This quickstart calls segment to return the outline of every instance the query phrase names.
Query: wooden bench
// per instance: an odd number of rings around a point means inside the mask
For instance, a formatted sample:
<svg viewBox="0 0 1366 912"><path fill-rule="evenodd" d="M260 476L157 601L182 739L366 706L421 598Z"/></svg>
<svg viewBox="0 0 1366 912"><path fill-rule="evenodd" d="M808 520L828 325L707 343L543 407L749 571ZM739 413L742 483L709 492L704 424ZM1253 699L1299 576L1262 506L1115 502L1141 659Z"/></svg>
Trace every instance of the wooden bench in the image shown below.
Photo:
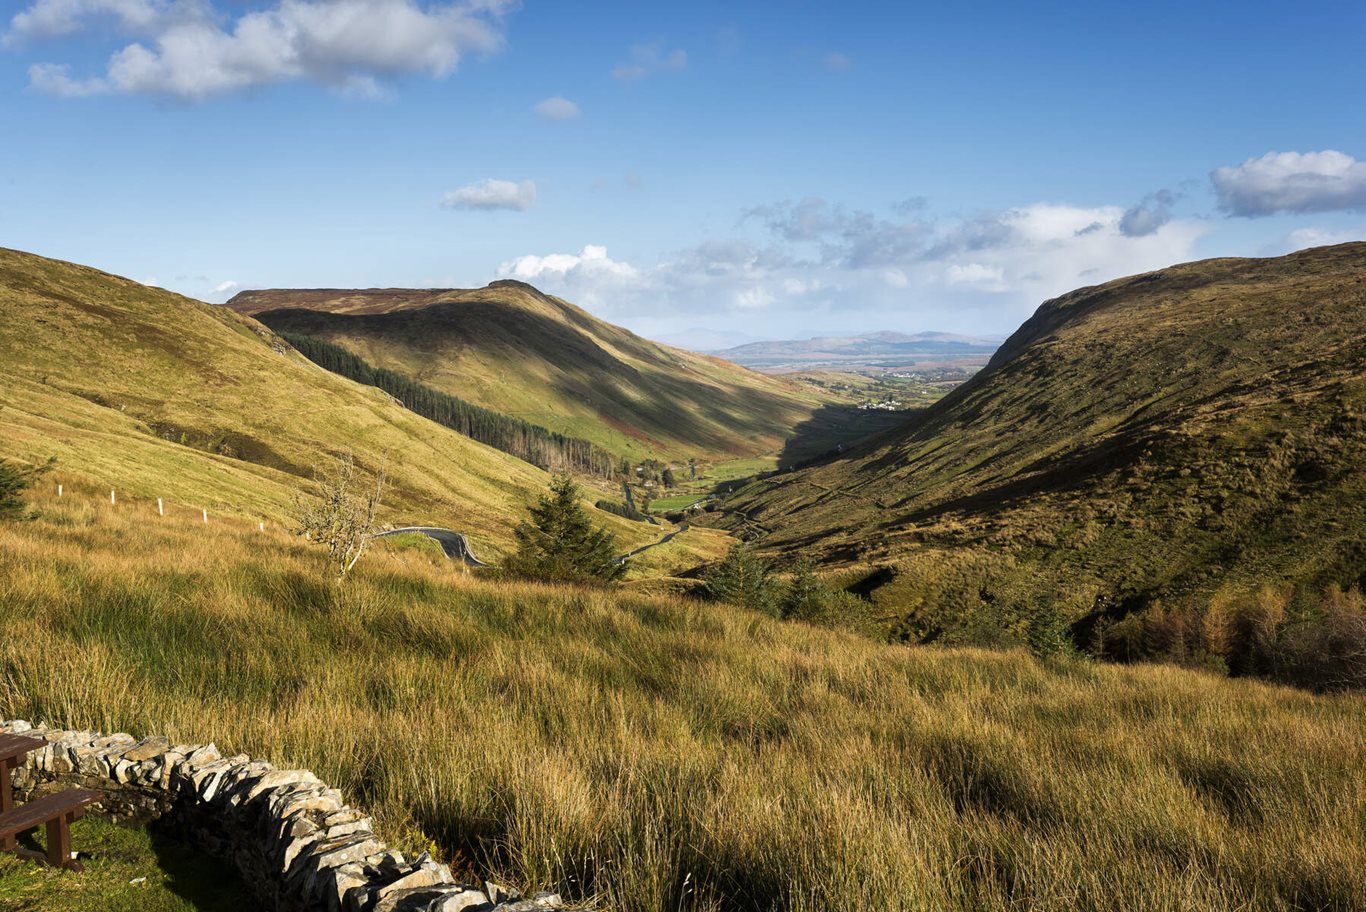
<svg viewBox="0 0 1366 912"><path fill-rule="evenodd" d="M86 807L105 799L102 792L84 789L68 789L30 801L0 816L0 840L5 848L18 854L43 860L55 866L78 871L83 868L72 856L70 833L70 824L82 816ZM16 836L46 824L47 847L46 856L14 847Z"/></svg>
<svg viewBox="0 0 1366 912"><path fill-rule="evenodd" d="M17 808L13 807L12 773L29 753L48 745L44 740L9 734L0 734L0 849L46 861L56 866L79 871L83 867L71 857L70 824L82 816L86 807L104 799L103 793L85 789L69 789L31 801ZM17 848L17 837L22 834L46 824L47 851L45 855Z"/></svg>

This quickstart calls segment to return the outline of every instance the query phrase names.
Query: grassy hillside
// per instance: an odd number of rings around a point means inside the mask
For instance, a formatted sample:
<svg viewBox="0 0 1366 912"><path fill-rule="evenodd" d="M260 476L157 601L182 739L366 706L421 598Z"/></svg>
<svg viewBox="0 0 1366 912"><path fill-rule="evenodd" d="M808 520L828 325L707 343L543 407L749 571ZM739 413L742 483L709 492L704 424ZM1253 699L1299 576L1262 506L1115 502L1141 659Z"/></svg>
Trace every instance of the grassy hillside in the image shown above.
<svg viewBox="0 0 1366 912"><path fill-rule="evenodd" d="M311 466L349 448L366 470L377 467L387 451L392 486L384 519L455 527L469 533L482 555L494 556L511 542L511 529L548 482L546 473L408 412L382 391L344 380L310 363L254 319L99 271L0 248L0 456L35 462L57 455L61 480L119 489L121 503L145 516L155 511L154 499L161 496L172 511L246 517L278 524L286 518L292 497L311 479ZM625 551L655 539L659 531L603 514L596 519L618 531ZM715 553L715 545L706 545L697 558Z"/></svg>
<svg viewBox="0 0 1366 912"><path fill-rule="evenodd" d="M743 456L776 452L825 399L810 388L759 374L727 362L656 344L596 318L580 308L519 282L501 281L476 290L279 290L242 292L229 303L235 310L253 315L278 331L316 336L349 349L373 365L398 371L434 388L476 404L573 437L582 438L632 459Z"/></svg>
<svg viewBox="0 0 1366 912"><path fill-rule="evenodd" d="M1261 260L1220 259L1188 264L1076 291L1047 303L1006 342L986 369L911 422L832 462L751 485L726 506L746 514L770 553L815 553L871 591L892 631L912 638L935 638L977 613L987 626L1004 626L1043 606L1070 620L1094 612L1114 617L1136 608L1214 602L1269 585L1292 605L1330 584L1346 587L1366 579L1366 295L1366 244L1350 244Z"/></svg>
<svg viewBox="0 0 1366 912"><path fill-rule="evenodd" d="M343 590L320 580L320 555L301 541L242 524L201 534L192 520L146 526L96 500L45 499L39 521L0 526L0 714L201 742L311 768L375 814L380 835L407 848L428 847L471 877L483 875L527 889L547 887L613 912L854 909L1280 912L1366 908L1366 699L1314 695L1169 668L1038 662L1025 654L881 646L857 637L693 602L604 591L498 584L451 575L422 549L379 549Z"/></svg>

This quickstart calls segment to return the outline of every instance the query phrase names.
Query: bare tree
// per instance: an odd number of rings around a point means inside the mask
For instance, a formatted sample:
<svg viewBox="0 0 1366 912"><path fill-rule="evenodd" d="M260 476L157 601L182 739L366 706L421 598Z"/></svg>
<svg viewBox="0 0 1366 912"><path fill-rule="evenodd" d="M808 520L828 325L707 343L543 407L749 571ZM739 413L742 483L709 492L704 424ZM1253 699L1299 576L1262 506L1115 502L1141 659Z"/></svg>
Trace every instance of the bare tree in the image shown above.
<svg viewBox="0 0 1366 912"><path fill-rule="evenodd" d="M387 481L387 456L381 463L370 485L359 475L352 453L348 452L336 458L330 473L314 469L314 498L302 495L294 503L295 532L328 547L332 564L342 578L352 569L366 550L375 527L375 520Z"/></svg>

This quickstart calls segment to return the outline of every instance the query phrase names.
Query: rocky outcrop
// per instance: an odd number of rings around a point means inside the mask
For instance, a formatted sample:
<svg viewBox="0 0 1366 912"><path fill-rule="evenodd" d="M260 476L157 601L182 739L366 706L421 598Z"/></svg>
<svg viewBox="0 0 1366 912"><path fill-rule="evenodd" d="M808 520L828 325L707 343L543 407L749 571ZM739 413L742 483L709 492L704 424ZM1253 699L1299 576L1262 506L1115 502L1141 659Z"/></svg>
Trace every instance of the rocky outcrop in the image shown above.
<svg viewBox="0 0 1366 912"><path fill-rule="evenodd" d="M100 790L107 796L95 809L117 822L167 826L236 869L263 908L280 912L525 912L563 908L557 894L540 893L528 899L499 886L485 883L485 889L455 881L448 867L424 854L413 860L386 846L373 832L370 819L307 770L284 770L245 755L223 757L214 745L173 744L166 739L57 729L14 720L0 723L0 732L20 733L48 741L14 772L13 786L19 802L73 785Z"/></svg>

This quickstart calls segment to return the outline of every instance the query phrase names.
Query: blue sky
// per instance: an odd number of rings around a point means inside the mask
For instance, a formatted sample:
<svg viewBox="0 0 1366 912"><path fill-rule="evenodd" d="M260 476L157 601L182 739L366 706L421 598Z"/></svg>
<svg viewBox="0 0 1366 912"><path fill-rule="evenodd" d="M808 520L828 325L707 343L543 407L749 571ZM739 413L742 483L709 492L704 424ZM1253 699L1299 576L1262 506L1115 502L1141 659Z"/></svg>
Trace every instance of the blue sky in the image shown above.
<svg viewBox="0 0 1366 912"><path fill-rule="evenodd" d="M518 276L651 336L701 342L690 328L764 338L882 329L1007 334L1044 299L1077 286L1203 256L1268 254L1366 236L1366 4L1045 3L916 4L855 2L712 3L354 0L17 0L0 23L0 244L85 263L215 302L246 286L474 286Z"/></svg>

